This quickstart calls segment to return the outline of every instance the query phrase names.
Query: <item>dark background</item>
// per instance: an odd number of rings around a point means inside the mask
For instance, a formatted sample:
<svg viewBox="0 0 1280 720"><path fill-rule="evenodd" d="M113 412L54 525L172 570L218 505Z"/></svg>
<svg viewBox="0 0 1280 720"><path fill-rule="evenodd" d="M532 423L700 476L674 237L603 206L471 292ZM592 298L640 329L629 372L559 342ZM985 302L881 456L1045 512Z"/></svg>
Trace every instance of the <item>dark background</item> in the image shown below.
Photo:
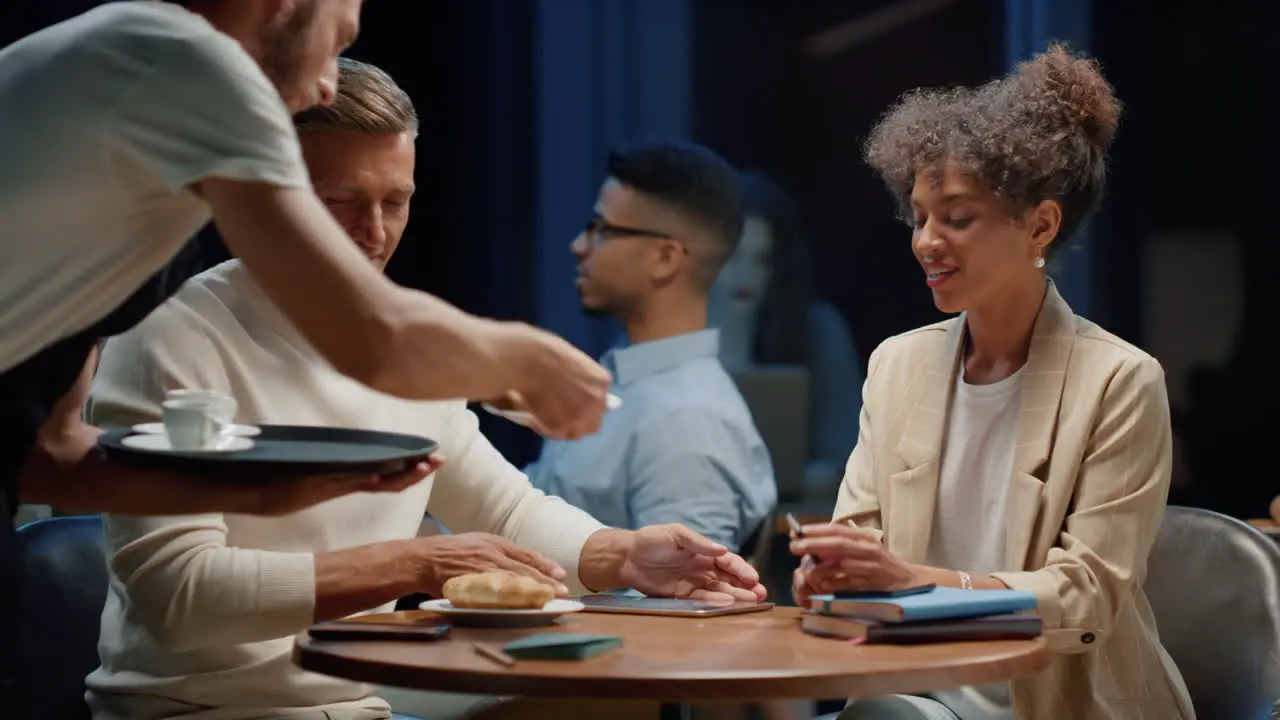
<svg viewBox="0 0 1280 720"><path fill-rule="evenodd" d="M1210 286L1192 281L1178 291L1204 298L1243 291L1240 315L1220 320L1239 329L1227 350L1171 380L1183 473L1174 498L1245 516L1260 516L1280 486L1265 456L1273 429L1274 373L1262 371L1262 329L1275 244L1276 208L1280 193L1273 113L1279 91L1272 42L1280 27L1280 2L1098 2L1055 6L1090 7L1089 44L1128 107L1114 152L1112 185L1092 234L1090 317L1163 360L1197 355L1196 327L1159 339L1151 335L1151 319L1163 317L1149 299L1152 249L1172 235L1213 236L1223 252L1242 258L1233 279ZM894 223L888 196L860 159L860 146L874 118L908 87L980 83L1007 70L1009 8L1036 5L1035 0L960 0L828 57L804 52L806 38L845 19L896 4L888 1L687 0L688 133L738 164L769 171L798 195L814 239L815 290L846 314L863 361L884 337L940 318L921 288L904 229ZM596 353L600 336L550 299L562 277L550 271L575 228L550 222L537 183L560 162L578 178L589 172L548 146L545 104L577 90L574 78L553 89L536 68L562 43L609 43L614 56L669 57L661 32L608 31L601 14L641 13L633 0L421 0L411 3L369 2L360 39L349 54L384 67L414 96L424 121L412 222L389 272L397 281L438 294L472 312L547 324ZM6 0L0 8L0 44L71 14L92 2ZM485 430L513 461L524 462L536 452L536 440L522 430L485 419ZM614 83L589 89L601 97L617 92L649 98L623 69ZM551 3L581 26L541 31ZM211 260L220 252L213 237L206 239ZM584 217L591 200L580 192Z"/></svg>

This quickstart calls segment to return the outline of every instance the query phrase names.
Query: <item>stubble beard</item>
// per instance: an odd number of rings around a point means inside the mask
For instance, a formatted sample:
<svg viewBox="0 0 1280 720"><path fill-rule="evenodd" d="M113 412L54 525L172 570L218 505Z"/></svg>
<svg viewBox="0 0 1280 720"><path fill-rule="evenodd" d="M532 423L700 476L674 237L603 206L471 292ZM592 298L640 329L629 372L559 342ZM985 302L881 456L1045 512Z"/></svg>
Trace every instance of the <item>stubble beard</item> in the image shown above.
<svg viewBox="0 0 1280 720"><path fill-rule="evenodd" d="M308 34L317 14L318 0L301 0L291 13L263 30L262 46L264 51L261 63L264 72L288 103L294 94L299 94L310 99L307 89L303 87ZM291 108L291 112L299 112L305 108Z"/></svg>

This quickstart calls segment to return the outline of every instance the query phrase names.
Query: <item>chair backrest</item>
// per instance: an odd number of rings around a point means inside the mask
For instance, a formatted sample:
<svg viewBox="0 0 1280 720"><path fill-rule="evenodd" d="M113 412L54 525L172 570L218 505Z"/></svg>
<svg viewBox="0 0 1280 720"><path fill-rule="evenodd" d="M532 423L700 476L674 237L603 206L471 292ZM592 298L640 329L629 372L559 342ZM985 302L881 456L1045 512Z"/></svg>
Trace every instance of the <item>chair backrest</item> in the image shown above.
<svg viewBox="0 0 1280 720"><path fill-rule="evenodd" d="M84 677L100 665L97 648L101 615L109 583L104 550L103 525L100 516L77 516L42 519L19 527L17 531L23 578L18 639L22 661L18 687L25 689L30 699L27 706L40 709L39 717L51 720L82 720L91 717L84 699Z"/></svg>
<svg viewBox="0 0 1280 720"><path fill-rule="evenodd" d="M804 475L809 456L809 372L802 366L777 365L757 367L733 373L733 378L752 415L754 423L770 455L780 501L801 499L804 493Z"/></svg>
<svg viewBox="0 0 1280 720"><path fill-rule="evenodd" d="M770 511L750 534L742 545L739 554L757 570L763 577L767 570L772 551L776 513L776 509Z"/></svg>
<svg viewBox="0 0 1280 720"><path fill-rule="evenodd" d="M1155 615L1161 641L1179 669L1191 695L1198 718L1264 718L1280 693L1280 550L1275 541L1241 521L1206 510L1172 506L1167 509L1159 534L1148 561L1148 573L1144 587Z"/></svg>

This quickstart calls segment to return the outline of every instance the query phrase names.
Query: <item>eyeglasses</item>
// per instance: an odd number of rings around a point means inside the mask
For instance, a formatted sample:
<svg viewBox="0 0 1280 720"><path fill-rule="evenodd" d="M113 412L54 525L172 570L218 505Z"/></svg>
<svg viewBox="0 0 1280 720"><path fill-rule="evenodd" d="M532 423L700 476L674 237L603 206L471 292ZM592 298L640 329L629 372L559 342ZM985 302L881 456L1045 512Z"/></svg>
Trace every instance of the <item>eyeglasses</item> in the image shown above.
<svg viewBox="0 0 1280 720"><path fill-rule="evenodd" d="M592 241L605 241L627 236L660 239L671 239L668 234L657 231L613 225L598 216L587 221L584 232Z"/></svg>
<svg viewBox="0 0 1280 720"><path fill-rule="evenodd" d="M587 222L584 231L588 240L595 244L621 238L630 237L669 240L675 240L671 235L659 231L615 225L609 223L601 217L595 217ZM676 241L686 255L688 254L688 249L683 242Z"/></svg>

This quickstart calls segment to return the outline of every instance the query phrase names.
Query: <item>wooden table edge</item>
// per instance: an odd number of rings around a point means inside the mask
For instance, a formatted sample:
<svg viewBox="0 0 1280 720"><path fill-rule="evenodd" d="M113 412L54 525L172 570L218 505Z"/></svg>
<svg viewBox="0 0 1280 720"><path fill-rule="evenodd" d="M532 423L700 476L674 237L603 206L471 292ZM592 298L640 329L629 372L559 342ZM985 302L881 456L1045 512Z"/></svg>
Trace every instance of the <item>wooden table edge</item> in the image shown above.
<svg viewBox="0 0 1280 720"><path fill-rule="evenodd" d="M294 639L293 662L304 670L371 684L422 690L523 697L675 701L794 698L870 697L903 693L918 693L1025 678L1044 670L1051 660L1044 637L1026 642L1026 651L1000 654L962 667L940 667L923 670L905 669L871 674L787 675L761 676L752 672L728 672L689 678L688 674L623 678L521 675L519 665L510 670L495 666L492 672L476 673L473 669L429 668L345 657L335 652L349 643L332 641L315 641L303 634Z"/></svg>

